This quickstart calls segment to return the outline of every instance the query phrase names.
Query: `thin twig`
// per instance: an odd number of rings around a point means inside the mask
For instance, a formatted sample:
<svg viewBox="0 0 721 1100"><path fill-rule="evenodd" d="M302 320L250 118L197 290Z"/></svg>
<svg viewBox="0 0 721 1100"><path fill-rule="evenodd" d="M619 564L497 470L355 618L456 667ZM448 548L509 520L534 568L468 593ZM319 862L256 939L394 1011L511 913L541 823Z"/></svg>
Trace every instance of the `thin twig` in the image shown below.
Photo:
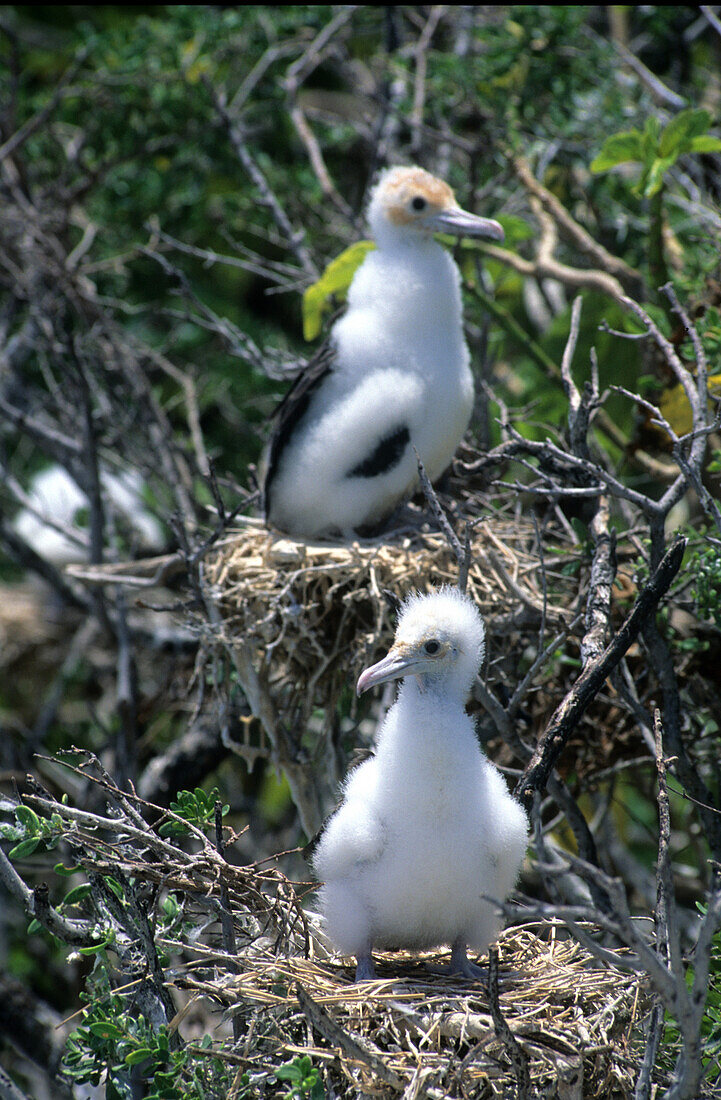
<svg viewBox="0 0 721 1100"><path fill-rule="evenodd" d="M645 624L654 613L680 568L687 540L681 536L673 544L639 595L632 610L616 636L603 653L586 666L563 701L554 713L515 791L516 796L529 810L532 803L534 790L543 790L548 776L573 730L609 675L618 664Z"/></svg>
<svg viewBox="0 0 721 1100"><path fill-rule="evenodd" d="M489 1005L495 1031L510 1059L517 1086L517 1100L530 1100L532 1094L528 1058L510 1028L500 1008L498 983L499 969L499 959L498 948L494 945L489 950L489 966L488 989Z"/></svg>

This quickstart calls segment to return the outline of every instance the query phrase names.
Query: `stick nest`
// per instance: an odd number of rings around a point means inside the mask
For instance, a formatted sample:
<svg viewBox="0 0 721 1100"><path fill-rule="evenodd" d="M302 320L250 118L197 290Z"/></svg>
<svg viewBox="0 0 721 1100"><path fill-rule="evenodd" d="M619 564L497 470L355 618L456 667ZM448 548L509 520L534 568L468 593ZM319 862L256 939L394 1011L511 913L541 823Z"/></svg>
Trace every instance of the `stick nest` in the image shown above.
<svg viewBox="0 0 721 1100"><path fill-rule="evenodd" d="M278 1064L305 1053L322 1071L327 1094L343 1098L364 1097L502 1098L516 1094L516 1080L509 1051L495 1028L485 985L429 973L428 966L438 963L438 954L376 953L379 979L371 983L352 984L352 969L337 959L280 958L252 949L241 958L241 975L188 973L178 984L191 992L191 1003L206 997L242 1020L242 1031L255 1038L245 1063L250 1079L260 1085L267 1077L269 1059ZM650 1005L637 977L599 964L556 925L536 924L504 931L500 940L500 1009L527 1060L530 1082L540 1096L571 1098L631 1096L643 1042L641 1025Z"/></svg>
<svg viewBox="0 0 721 1100"><path fill-rule="evenodd" d="M205 572L222 619L222 637L246 659L245 679L257 677L256 684L275 713L300 714L305 722L316 707L333 712L344 690L353 686L361 670L388 650L395 629L394 603L413 591L426 592L442 584L456 585L460 568L444 535L420 530L347 545L313 544L281 537L263 527L248 525L224 541L208 560ZM577 571L580 552L562 531L553 532L553 561L539 560L537 533L530 521L512 513L478 525L473 532L467 590L486 619L490 649L497 664L492 675L517 679L518 656L529 643L537 646L539 626L545 614L546 630L557 631L572 618L572 607L578 591L578 577L569 575L569 563Z"/></svg>

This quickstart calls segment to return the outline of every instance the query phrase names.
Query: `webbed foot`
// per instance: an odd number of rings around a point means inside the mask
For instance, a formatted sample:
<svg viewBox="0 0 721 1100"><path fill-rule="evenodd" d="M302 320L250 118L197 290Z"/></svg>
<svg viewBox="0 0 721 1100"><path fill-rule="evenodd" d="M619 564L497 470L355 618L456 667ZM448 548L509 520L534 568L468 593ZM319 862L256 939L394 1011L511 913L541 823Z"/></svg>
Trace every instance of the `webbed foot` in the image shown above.
<svg viewBox="0 0 721 1100"><path fill-rule="evenodd" d="M480 967L469 960L467 956L467 951L465 942L461 940L457 940L452 946L450 966L450 974L464 977L471 980L480 980L487 981L488 975L488 968L484 967Z"/></svg>

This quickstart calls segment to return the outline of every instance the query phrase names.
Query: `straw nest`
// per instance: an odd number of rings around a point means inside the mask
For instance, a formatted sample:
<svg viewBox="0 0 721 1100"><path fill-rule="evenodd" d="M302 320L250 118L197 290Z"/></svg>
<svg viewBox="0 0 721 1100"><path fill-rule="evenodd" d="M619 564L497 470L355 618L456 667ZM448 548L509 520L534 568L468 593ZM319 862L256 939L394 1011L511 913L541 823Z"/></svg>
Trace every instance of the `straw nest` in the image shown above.
<svg viewBox="0 0 721 1100"><path fill-rule="evenodd" d="M517 1080L512 1053L493 1018L486 988L429 972L439 954L376 954L379 978L372 983L352 984L352 969L337 959L278 958L257 950L257 946L242 957L240 975L187 973L178 984L191 994L186 1012L202 998L224 1007L253 1041L245 1046L243 1064L261 1096L271 1063L277 1065L306 1054L320 1070L329 1097L432 1097L440 1100L506 1098L516 1095ZM520 1048L535 1096L569 1099L631 1097L643 1043L642 1026L650 1005L638 975L625 974L597 962L553 924L536 924L507 930L500 938L499 1007Z"/></svg>
<svg viewBox="0 0 721 1100"><path fill-rule="evenodd" d="M391 642L394 629L394 603L412 592L458 582L460 567L444 535L423 529L392 534L377 541L355 541L351 545L313 544L284 537L251 522L225 540L206 564L206 572L222 622L223 636L248 663L245 679L254 677L274 710L307 717L316 706L333 711L344 689L352 683L364 666L381 655ZM530 639L535 646L542 617L548 631L556 631L571 619L579 579L569 573L579 567L580 553L566 534L554 531L553 561L541 561L536 531L529 520L512 513L479 524L472 533L468 591L486 619L491 650L497 663L493 677L517 674L518 658Z"/></svg>
<svg viewBox="0 0 721 1100"><path fill-rule="evenodd" d="M310 885L289 880L278 867L281 857L241 866L228 861L238 836L226 836L223 854L194 826L184 826L187 835L179 842L160 834L163 821L184 825L182 819L119 789L90 754L74 753L86 762L69 769L93 784L113 805L107 812L89 813L40 794L28 796L37 813L62 821L73 846L73 860L98 882L110 875L127 886L127 912L110 908L91 892L79 904L93 921L116 926L117 942L133 952L136 979L122 986L130 1001L152 968L142 951L161 952L164 984L176 990L177 1013L171 1024L187 1041L211 1035L212 1043L193 1048L201 1055L215 1055L236 1067L237 1079L228 1096L279 1096L275 1070L298 1056L308 1056L320 1073L326 1097L347 1100L371 1096L455 1100L485 1100L515 1096L520 1065L536 1096L572 1100L631 1097L645 1043L643 1033L653 1003L642 976L596 960L557 922L528 921L501 933L496 987L432 972L443 960L443 952L375 952L378 979L354 985L352 962L331 951L317 915L305 908ZM168 890L176 899L175 916L159 904ZM153 935L144 937L151 912Z"/></svg>

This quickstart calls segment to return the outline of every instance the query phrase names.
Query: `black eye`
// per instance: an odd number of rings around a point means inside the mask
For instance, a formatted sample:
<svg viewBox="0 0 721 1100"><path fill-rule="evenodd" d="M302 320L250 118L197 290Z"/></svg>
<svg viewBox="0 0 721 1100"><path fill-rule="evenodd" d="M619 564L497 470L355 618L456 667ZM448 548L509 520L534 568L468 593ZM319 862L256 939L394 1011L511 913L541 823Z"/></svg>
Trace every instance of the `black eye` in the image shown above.
<svg viewBox="0 0 721 1100"><path fill-rule="evenodd" d="M421 196L417 196L412 199L411 204L412 209L416 211L421 211L425 209L427 205L427 200Z"/></svg>
<svg viewBox="0 0 721 1100"><path fill-rule="evenodd" d="M437 640L433 639L426 642L424 646L424 649L427 654L433 656L437 654L441 648L440 644Z"/></svg>

